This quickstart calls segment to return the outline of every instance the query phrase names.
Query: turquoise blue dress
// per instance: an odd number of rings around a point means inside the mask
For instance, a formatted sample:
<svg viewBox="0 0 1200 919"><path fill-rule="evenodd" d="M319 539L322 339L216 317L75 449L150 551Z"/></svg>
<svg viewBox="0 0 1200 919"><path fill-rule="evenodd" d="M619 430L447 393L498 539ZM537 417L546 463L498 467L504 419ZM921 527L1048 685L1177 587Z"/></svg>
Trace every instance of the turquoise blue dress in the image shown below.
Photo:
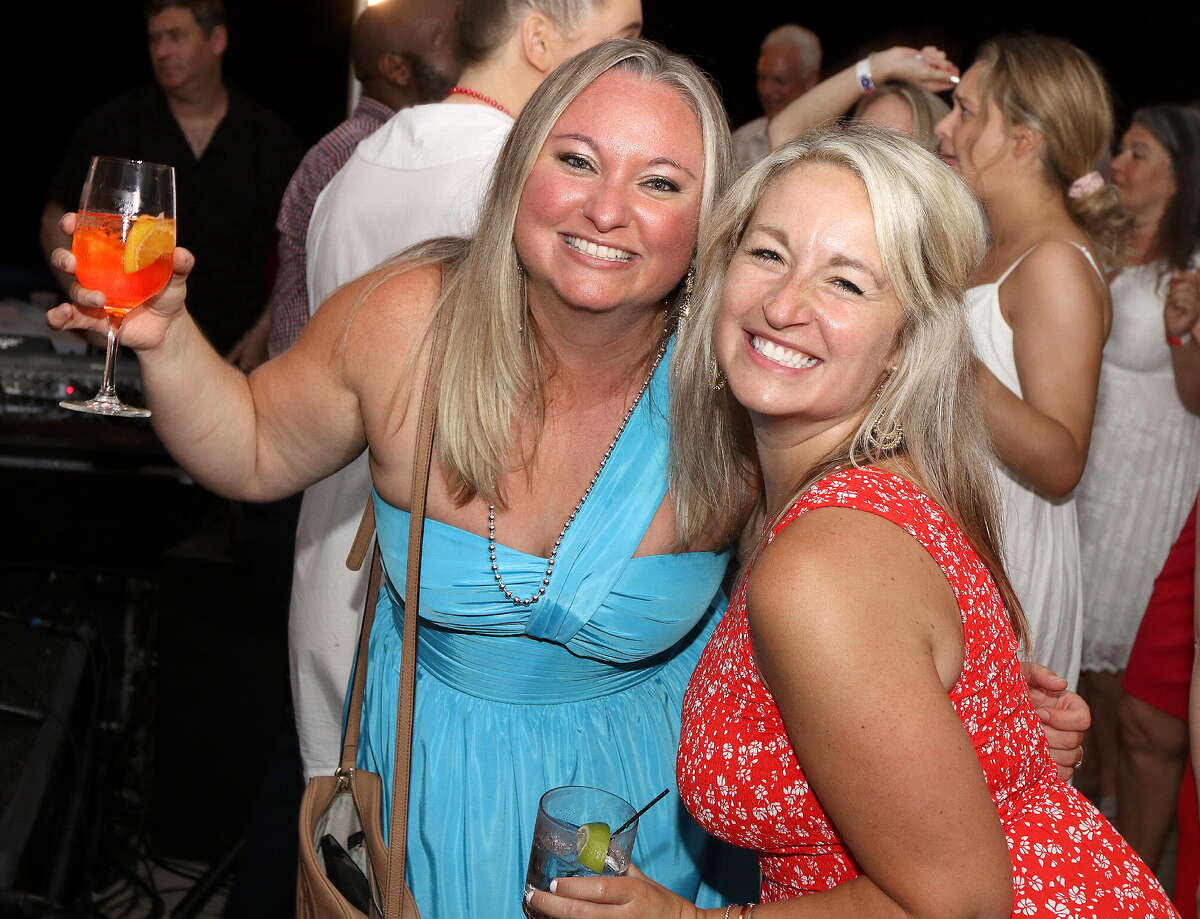
<svg viewBox="0 0 1200 919"><path fill-rule="evenodd" d="M437 521L427 520L423 561L408 855L409 879L424 919L520 918L524 881L539 796L552 787L577 784L605 788L639 806L667 787L673 793L641 819L633 860L652 877L693 901L700 895L700 867L710 843L680 803L674 777L684 691L700 653L726 604L720 587L730 555L728 551L632 557L667 491L667 359L663 360L585 505L563 539L549 590L533 607L517 607L499 592L491 570L486 539ZM409 514L375 497L376 519L387 579L380 594L371 642L358 766L379 773L390 790L404 604ZM534 594L544 575L546 560L498 544L497 556L507 584L520 597Z"/></svg>

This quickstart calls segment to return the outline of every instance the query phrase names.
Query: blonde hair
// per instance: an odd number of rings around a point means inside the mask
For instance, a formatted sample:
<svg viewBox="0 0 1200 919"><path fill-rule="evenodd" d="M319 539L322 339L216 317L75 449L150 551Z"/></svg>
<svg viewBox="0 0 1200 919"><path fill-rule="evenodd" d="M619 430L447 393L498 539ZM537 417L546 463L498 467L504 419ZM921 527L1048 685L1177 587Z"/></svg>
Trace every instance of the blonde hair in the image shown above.
<svg viewBox="0 0 1200 919"><path fill-rule="evenodd" d="M469 241L434 240L401 253L411 266L439 260L443 265L443 292L435 311L451 311L438 402L438 457L457 499L464 502L479 494L501 505L500 477L513 458L515 416L524 415L540 425L548 357L542 353L535 330L529 330L522 268L514 244L514 229L519 203L528 177L553 126L576 97L607 71L617 69L675 89L697 115L703 137L704 167L699 223L704 224L728 182L731 168L731 140L723 105L706 76L688 60L645 40L613 39L587 50L557 68L530 99L517 120L501 152L484 203L476 235ZM683 296L681 283L672 294L674 315Z"/></svg>
<svg viewBox="0 0 1200 919"><path fill-rule="evenodd" d="M1018 636L1025 637L1024 617L1001 564L1001 544L988 435L978 402L970 336L961 298L986 247L985 220L976 198L960 179L915 142L873 125L852 124L809 133L789 142L743 175L727 194L702 235L692 317L682 325L672 368L670 470L680 544L686 545L714 530L731 539L751 513L764 513L747 415L727 390L712 386L716 365L714 333L723 296L726 271L758 204L770 187L806 164L826 164L849 171L865 184L885 274L903 308L896 371L887 376L857 430L795 483L796 496L838 467L877 463L894 453L880 447L876 432L903 429L903 450L925 489L958 523L996 580Z"/></svg>
<svg viewBox="0 0 1200 919"><path fill-rule="evenodd" d="M976 59L984 67L983 98L995 105L1009 124L1027 126L1043 136L1042 163L1048 180L1063 192L1069 214L1091 239L1106 266L1117 267L1122 259L1132 219L1121 209L1118 190L1110 182L1078 198L1067 194L1074 182L1096 170L1111 150L1113 133L1112 100L1108 85L1097 64L1083 51L1064 39L1041 35L1000 36L985 43Z"/></svg>
<svg viewBox="0 0 1200 919"><path fill-rule="evenodd" d="M900 81L885 83L875 92L864 96L853 109L852 118L859 119L875 103L888 96L898 96L906 102L912 111L912 139L926 150L936 154L939 147L939 140L934 132L935 127L950 111L949 106L938 96L916 85Z"/></svg>

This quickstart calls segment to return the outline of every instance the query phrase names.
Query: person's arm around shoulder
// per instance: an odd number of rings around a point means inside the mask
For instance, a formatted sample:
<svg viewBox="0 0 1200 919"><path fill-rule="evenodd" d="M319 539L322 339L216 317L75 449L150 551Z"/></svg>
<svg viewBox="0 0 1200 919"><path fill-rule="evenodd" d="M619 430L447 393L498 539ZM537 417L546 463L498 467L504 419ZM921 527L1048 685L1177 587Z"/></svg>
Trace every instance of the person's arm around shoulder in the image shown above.
<svg viewBox="0 0 1200 919"><path fill-rule="evenodd" d="M769 122L767 128L770 146L773 151L803 133L844 114L862 97L864 90L860 83L856 65L852 65L823 81L790 103ZM959 71L938 48L929 47L919 50L898 46L868 55L872 80L879 87L888 81L901 80L919 85L933 93L951 89Z"/></svg>
<svg viewBox="0 0 1200 919"><path fill-rule="evenodd" d="M1011 863L1001 827L973 746L947 695L962 667L962 632L957 602L939 567L919 544L894 523L860 511L822 508L800 518L781 534L757 562L750 588L749 613L758 668L770 687L806 777L868 880L809 897L821 916L1008 917L1012 908Z"/></svg>
<svg viewBox="0 0 1200 919"><path fill-rule="evenodd" d="M1068 242L1049 239L1026 257L1000 287L1000 307L1013 332L1013 351L1023 398L1007 388L982 365L978 365L982 402L999 458L1039 493L1052 499L1066 496L1078 484L1086 467L1104 346L1109 331L1111 308L1107 287L1082 253Z"/></svg>
<svg viewBox="0 0 1200 919"><path fill-rule="evenodd" d="M247 376L229 364L212 348L185 309L185 282L195 260L186 249L175 249L175 274L164 292L128 315L122 340L137 352L154 428L170 453L197 481L214 492L241 500L268 501L292 494L330 474L357 456L366 445L360 400L368 385L382 377L385 363L392 368L391 380L396 382L436 295L437 268L419 269L386 281L364 300L361 295L378 279L368 275L334 293L291 350ZM104 329L103 294L72 285L73 301L51 310L47 318L54 328ZM56 267L73 274L76 265L70 252L60 249L54 253ZM73 217L69 214L63 228L73 231Z"/></svg>

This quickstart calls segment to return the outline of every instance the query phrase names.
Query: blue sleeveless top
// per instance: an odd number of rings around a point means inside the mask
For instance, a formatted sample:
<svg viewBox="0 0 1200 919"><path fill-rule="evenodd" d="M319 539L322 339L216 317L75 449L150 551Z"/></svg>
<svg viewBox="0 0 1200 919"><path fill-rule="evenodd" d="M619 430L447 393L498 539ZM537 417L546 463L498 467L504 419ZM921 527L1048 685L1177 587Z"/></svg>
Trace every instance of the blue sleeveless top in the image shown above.
<svg viewBox="0 0 1200 919"><path fill-rule="evenodd" d="M538 800L550 787L585 784L610 790L638 807L674 782L683 694L696 661L726 604L720 585L730 556L728 551L633 557L667 490L667 354L560 548L547 593L533 606L516 606L497 589L484 537L427 519L423 557L408 857L409 880L424 919L458 919L469 916L519 917ZM378 772L390 792L406 575L409 514L374 495L377 525L387 579L380 594L371 643L358 766ZM651 810L641 821L633 859L645 872L689 899L697 899L706 840L674 794ZM498 544L497 558L508 587L519 596L532 596L541 584L548 561ZM383 826L391 820L387 801Z"/></svg>

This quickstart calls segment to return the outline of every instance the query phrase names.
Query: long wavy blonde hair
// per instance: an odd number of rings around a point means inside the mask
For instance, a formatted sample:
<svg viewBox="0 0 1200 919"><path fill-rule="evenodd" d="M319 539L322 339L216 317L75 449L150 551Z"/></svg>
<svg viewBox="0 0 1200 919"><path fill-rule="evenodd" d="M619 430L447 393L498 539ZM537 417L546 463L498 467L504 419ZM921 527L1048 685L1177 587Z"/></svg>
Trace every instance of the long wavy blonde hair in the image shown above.
<svg viewBox="0 0 1200 919"><path fill-rule="evenodd" d="M502 506L501 476L514 459L514 418L519 414L540 424L544 384L554 356L545 354L535 329L530 331L522 269L513 239L516 216L526 181L553 126L576 97L607 71L618 69L675 89L697 115L703 138L704 166L699 224L706 223L730 178L732 154L729 127L722 103L708 78L690 61L645 40L612 39L587 50L558 67L537 90L521 112L501 152L485 199L476 235L470 239L441 238L415 246L398 255L399 271L434 262L443 266L443 290L433 316L446 309L450 313L438 400L437 456L457 500L464 503L479 494ZM670 296L669 313L676 313L684 295L682 280Z"/></svg>
<svg viewBox="0 0 1200 919"><path fill-rule="evenodd" d="M975 61L983 67L982 94L985 101L996 106L1009 125L1026 125L1043 136L1042 167L1050 183L1061 191L1069 214L1095 245L1102 262L1110 268L1121 265L1132 220L1121 207L1118 189L1108 182L1077 198L1067 195L1074 181L1099 169L1111 151L1113 136L1113 109L1110 89L1098 65L1088 54L1064 39L1039 34L995 37L982 46Z"/></svg>
<svg viewBox="0 0 1200 919"><path fill-rule="evenodd" d="M685 545L714 531L733 539L749 517L764 522L765 510L748 418L727 389L713 387L716 364L714 333L723 298L726 270L765 191L805 164L828 164L847 171L862 180L872 205L875 231L886 276L903 308L896 371L887 376L857 430L794 484L796 497L836 468L877 463L895 454L880 447L874 432L900 426L904 434L902 448L925 490L956 520L996 580L1018 636L1026 636L1023 614L1003 569L989 437L978 402L971 343L962 296L987 245L982 208L966 185L934 156L909 139L870 125L854 124L811 132L785 145L743 175L731 188L702 234L692 318L682 326L672 369L670 470L680 544Z"/></svg>

